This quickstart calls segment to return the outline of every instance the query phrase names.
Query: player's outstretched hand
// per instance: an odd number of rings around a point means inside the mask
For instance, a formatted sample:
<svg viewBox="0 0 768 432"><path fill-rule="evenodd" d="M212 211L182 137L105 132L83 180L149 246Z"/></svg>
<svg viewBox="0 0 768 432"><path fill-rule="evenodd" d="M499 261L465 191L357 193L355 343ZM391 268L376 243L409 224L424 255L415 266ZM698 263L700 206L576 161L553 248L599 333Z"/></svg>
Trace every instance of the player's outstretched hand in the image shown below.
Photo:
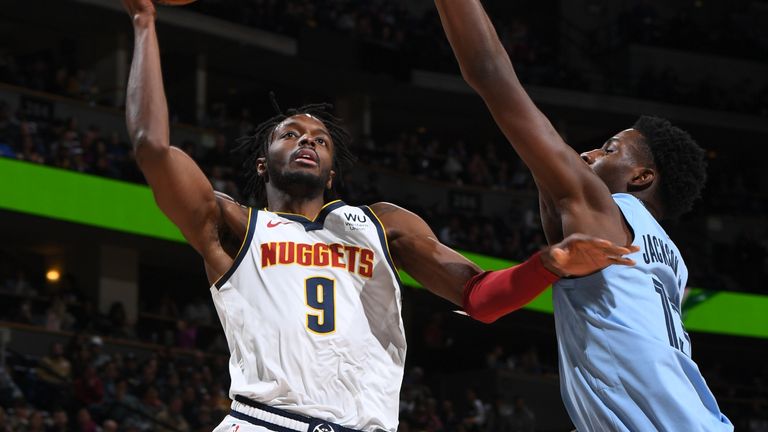
<svg viewBox="0 0 768 432"><path fill-rule="evenodd" d="M156 15L156 11L155 6L152 0L122 0L123 5L126 10L130 16L134 19L138 17L153 17Z"/></svg>
<svg viewBox="0 0 768 432"><path fill-rule="evenodd" d="M572 234L559 243L551 246L542 252L541 257L544 266L552 272L562 277L571 276L583 276L593 273L613 264L627 265L631 266L635 264L634 260L625 257L625 255L639 251L640 247L631 245L624 247L616 245L609 241L582 234Z"/></svg>

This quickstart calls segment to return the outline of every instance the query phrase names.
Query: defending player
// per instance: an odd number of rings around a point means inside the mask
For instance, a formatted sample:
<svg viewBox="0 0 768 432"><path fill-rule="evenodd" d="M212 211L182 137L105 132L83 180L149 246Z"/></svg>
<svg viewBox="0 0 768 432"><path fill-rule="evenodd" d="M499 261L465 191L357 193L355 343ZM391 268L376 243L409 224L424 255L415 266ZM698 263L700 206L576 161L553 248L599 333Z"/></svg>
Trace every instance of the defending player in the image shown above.
<svg viewBox="0 0 768 432"><path fill-rule="evenodd" d="M687 280L687 270L679 251L656 221L676 217L690 209L705 181L704 153L685 132L656 117L641 117L634 126L611 137L601 148L578 155L562 139L524 91L490 21L478 0L435 0L443 25L467 82L482 96L499 126L534 175L539 189L542 223L550 245L575 232L603 237L619 244L634 244L642 248L635 256L639 263L636 267L613 266L591 276L558 281L553 292L560 361L561 393L570 416L579 431L730 431L734 428L721 411L691 357L691 345L680 318L681 297Z"/></svg>
<svg viewBox="0 0 768 432"><path fill-rule="evenodd" d="M400 310L400 293L396 265L404 269L428 289L460 306L475 318L489 322L533 299L561 274L588 274L613 263L633 264L621 256L633 250L585 236L573 236L516 267L502 271L481 273L480 268L438 242L422 218L391 204L378 203L368 207L353 207L324 198L344 161L349 159L347 134L321 106L310 106L276 116L259 126L255 135L242 141L251 156L245 161L251 188L266 196L267 210L248 209L215 192L193 160L180 150L169 146L169 127L154 20L155 10L150 0L123 0L134 24L135 48L128 89L127 122L138 163L152 189L159 207L180 229L190 244L203 256L215 305L231 350L230 364L232 412L216 430L338 431L351 430L397 430L398 400L406 349Z"/></svg>

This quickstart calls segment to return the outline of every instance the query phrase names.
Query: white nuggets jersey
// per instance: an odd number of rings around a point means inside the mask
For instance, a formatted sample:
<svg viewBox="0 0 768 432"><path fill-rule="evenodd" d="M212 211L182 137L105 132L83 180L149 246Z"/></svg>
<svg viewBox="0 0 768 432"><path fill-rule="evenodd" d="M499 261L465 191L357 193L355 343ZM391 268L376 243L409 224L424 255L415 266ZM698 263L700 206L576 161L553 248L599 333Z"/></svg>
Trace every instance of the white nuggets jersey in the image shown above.
<svg viewBox="0 0 768 432"><path fill-rule="evenodd" d="M682 322L680 309L683 292L687 282L688 271L678 249L654 218L637 198L629 194L614 194L613 198L634 234L633 244L642 248L630 256L638 263L632 267L614 265L587 277L561 280L554 285L553 293L561 378L561 394L567 410L579 432L596 431L626 431L631 432L658 431L683 432L733 431L733 425L722 413L691 355L691 343Z"/></svg>
<svg viewBox="0 0 768 432"><path fill-rule="evenodd" d="M215 306L225 332L231 354L229 367L231 378L230 398L239 395L283 410L332 422L351 428L366 431L397 429L399 395L406 353L406 343L401 314L401 297L399 279L389 253L383 226L368 207L351 207L339 200L326 204L314 221L302 216L251 209L246 237L232 267L211 289Z"/></svg>

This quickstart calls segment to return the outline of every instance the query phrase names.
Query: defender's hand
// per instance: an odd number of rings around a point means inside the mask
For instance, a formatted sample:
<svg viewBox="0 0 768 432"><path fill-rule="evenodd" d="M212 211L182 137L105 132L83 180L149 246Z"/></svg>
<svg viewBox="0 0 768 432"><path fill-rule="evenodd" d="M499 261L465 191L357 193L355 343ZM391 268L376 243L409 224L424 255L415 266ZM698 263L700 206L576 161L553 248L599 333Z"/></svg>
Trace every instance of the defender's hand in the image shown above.
<svg viewBox="0 0 768 432"><path fill-rule="evenodd" d="M624 257L625 255L639 251L640 247L631 245L626 247L615 245L609 241L581 234L572 234L559 243L553 245L542 252L541 257L544 266L550 271L562 277L575 276L583 276L593 273L613 264L626 265L631 266L635 264L634 260Z"/></svg>
<svg viewBox="0 0 768 432"><path fill-rule="evenodd" d="M123 5L126 10L131 18L135 20L145 17L148 18L154 18L156 15L156 9L154 3L150 0L122 0Z"/></svg>

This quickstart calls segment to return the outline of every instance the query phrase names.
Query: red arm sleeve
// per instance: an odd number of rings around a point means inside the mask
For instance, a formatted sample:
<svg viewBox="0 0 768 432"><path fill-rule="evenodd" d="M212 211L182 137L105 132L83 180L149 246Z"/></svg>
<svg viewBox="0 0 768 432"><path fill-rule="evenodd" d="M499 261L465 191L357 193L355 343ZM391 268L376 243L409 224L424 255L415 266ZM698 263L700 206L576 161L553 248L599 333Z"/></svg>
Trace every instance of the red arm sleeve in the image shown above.
<svg viewBox="0 0 768 432"><path fill-rule="evenodd" d="M560 278L545 268L540 257L541 252L537 252L526 261L516 266L504 270L484 272L477 275L466 282L464 289L464 311L473 318L485 323L491 323L506 314L522 307L534 299L550 285Z"/></svg>

